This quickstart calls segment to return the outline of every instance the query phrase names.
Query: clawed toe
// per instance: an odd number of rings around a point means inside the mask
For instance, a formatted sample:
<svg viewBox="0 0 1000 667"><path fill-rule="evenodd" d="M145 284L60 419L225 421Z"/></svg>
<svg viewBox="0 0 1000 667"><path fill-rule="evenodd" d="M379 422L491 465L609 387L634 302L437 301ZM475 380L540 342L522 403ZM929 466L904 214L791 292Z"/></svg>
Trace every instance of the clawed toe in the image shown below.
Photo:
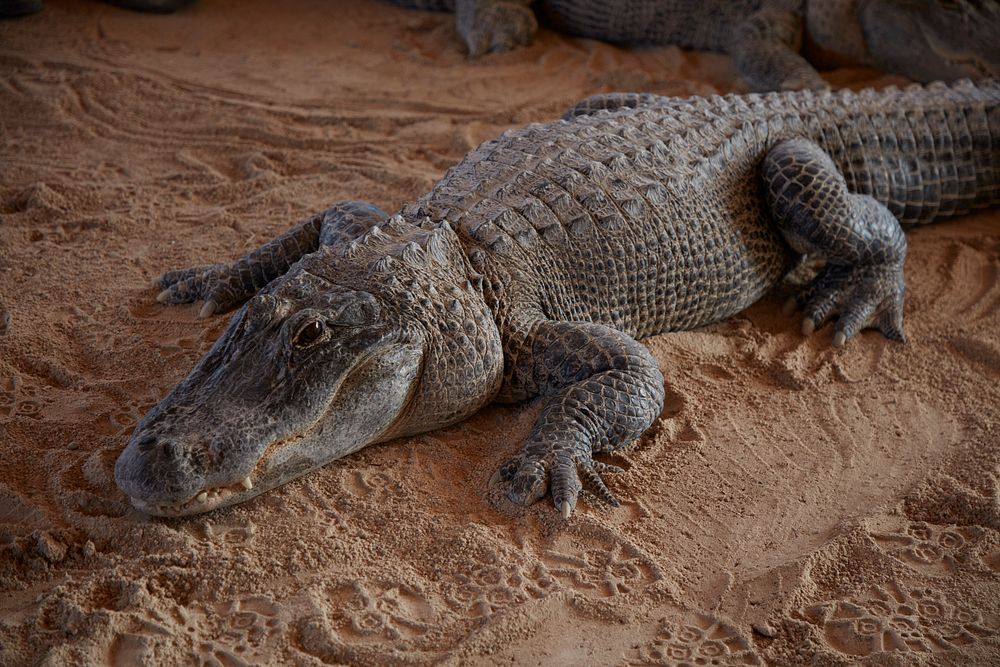
<svg viewBox="0 0 1000 667"><path fill-rule="evenodd" d="M567 519L576 507L580 493L584 488L613 507L619 507L620 503L601 478L600 473L619 473L625 471L621 467L589 459L579 460L575 457L560 453L540 460L517 455L499 468L497 478L506 485L506 497L516 504L527 506L542 498L550 486L554 508Z"/></svg>
<svg viewBox="0 0 1000 667"><path fill-rule="evenodd" d="M588 466L584 465L581 471L588 487L589 491L613 507L621 506L619 502L603 480L594 466Z"/></svg>
<svg viewBox="0 0 1000 667"><path fill-rule="evenodd" d="M545 493L547 485L546 479L547 475L546 467L542 462L531 460L526 460L519 465L507 480L507 498L517 504L524 506L530 505L543 497Z"/></svg>
<svg viewBox="0 0 1000 667"><path fill-rule="evenodd" d="M903 342L905 338L902 328L903 303L904 289L901 263L887 265L858 267L826 266L795 302L801 304L803 315L801 329L803 336L809 336L819 327L837 314L837 319L832 338L833 347L841 347L865 328L876 328L891 340Z"/></svg>
<svg viewBox="0 0 1000 667"><path fill-rule="evenodd" d="M155 298L159 303L173 305L192 303L200 300L204 302L197 316L203 319L230 309L252 294L240 288L240 280L230 265L219 264L172 271L166 273L158 280L158 285L163 288Z"/></svg>
<svg viewBox="0 0 1000 667"><path fill-rule="evenodd" d="M198 317L200 319L204 319L211 316L219 310L219 304L215 300L211 299L206 300L199 312Z"/></svg>

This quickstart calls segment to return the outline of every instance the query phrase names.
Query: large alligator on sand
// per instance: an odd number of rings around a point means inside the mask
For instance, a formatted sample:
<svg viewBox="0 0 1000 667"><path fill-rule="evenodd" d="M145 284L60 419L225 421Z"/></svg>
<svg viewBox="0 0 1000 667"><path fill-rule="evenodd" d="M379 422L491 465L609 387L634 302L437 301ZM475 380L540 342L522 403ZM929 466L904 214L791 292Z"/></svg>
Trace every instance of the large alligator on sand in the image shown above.
<svg viewBox="0 0 1000 667"><path fill-rule="evenodd" d="M460 422L491 401L515 402L541 397L544 403L526 443L499 471L495 480L515 502L529 504L550 491L555 507L568 516L583 486L613 505L618 504L599 474L616 468L592 459L594 453L613 451L637 439L662 411L664 376L639 338L716 322L747 307L777 283L801 256L821 256L826 263L798 299L806 335L837 313L831 340L838 346L867 326L902 341L904 236L900 227L946 218L1000 202L1000 81L884 90L813 92L679 99L643 94L609 94L582 101L563 120L509 130L465 156L429 193L391 217L370 203L341 202L232 263L169 272L162 277L161 303L203 301L203 317L247 302L192 372L141 420L115 467L116 481L139 509L155 515L187 515L239 502L371 444Z"/></svg>
<svg viewBox="0 0 1000 667"><path fill-rule="evenodd" d="M728 53L750 86L756 90L819 89L826 85L813 66L869 65L922 82L1000 76L1000 3L995 0L486 0L393 0L398 5L420 9L453 11L456 15L456 27L473 58L489 51L506 51L531 42L537 29L536 16L553 29L566 33L626 45L665 45ZM804 49L809 60L799 53Z"/></svg>

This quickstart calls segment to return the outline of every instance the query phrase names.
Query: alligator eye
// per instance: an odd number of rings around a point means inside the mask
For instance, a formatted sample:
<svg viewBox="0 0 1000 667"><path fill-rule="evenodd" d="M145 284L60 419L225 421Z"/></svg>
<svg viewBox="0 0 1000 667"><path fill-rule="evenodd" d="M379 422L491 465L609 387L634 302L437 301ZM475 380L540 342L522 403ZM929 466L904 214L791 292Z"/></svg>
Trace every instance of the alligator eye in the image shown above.
<svg viewBox="0 0 1000 667"><path fill-rule="evenodd" d="M322 323L316 320L312 320L303 326L296 335L293 342L294 346L301 348L307 347L317 341L323 333L323 327Z"/></svg>

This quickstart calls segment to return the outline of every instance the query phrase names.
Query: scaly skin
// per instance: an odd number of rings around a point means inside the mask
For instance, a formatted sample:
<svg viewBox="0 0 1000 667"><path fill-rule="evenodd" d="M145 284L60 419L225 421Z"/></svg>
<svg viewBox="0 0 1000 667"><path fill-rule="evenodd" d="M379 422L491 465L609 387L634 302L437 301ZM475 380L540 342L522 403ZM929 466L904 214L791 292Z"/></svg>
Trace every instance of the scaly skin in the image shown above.
<svg viewBox="0 0 1000 667"><path fill-rule="evenodd" d="M827 263L800 298L806 334L837 314L832 341L839 346L866 326L902 341L903 260L907 246L899 224L920 224L1000 203L1000 84L993 81L855 93L808 92L682 99L616 93L583 100L560 121L511 130L471 152L426 195L391 217L370 204L344 201L235 262L165 274L161 302L206 301L202 314L229 309L250 298L193 372L141 421L116 466L116 481L139 508L158 515L190 514L241 501L366 445L458 422L493 400L511 402L543 397L544 406L525 444L497 473L510 499L527 505L550 492L554 505L568 517L584 484L610 504L617 503L599 475L614 468L594 461L593 453L613 451L638 438L662 410L663 376L639 338L716 322L754 303L803 255L819 255Z"/></svg>
<svg viewBox="0 0 1000 667"><path fill-rule="evenodd" d="M684 48L728 53L750 86L756 90L820 89L826 85L811 63L800 54L806 34L811 45L809 56L824 65L870 65L924 82L1000 76L1000 4L993 0L696 0L542 0L533 3L528 0L392 0L399 5L421 9L455 11L457 28L473 58L489 51L505 51L530 43L537 26L529 5L535 8L544 23L565 33L629 45L674 45Z"/></svg>

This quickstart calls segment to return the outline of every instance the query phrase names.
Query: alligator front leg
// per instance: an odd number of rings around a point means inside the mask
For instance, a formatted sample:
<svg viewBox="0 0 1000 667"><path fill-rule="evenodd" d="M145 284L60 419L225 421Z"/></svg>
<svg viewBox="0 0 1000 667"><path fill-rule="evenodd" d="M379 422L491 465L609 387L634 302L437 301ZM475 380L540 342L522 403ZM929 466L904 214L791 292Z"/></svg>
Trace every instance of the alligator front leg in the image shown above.
<svg viewBox="0 0 1000 667"><path fill-rule="evenodd" d="M818 255L826 260L825 266L797 300L804 312L803 333L808 335L835 313L840 313L833 335L834 346L841 346L863 328L875 327L892 340L903 341L902 321L904 291L903 266L906 253L906 240L899 223L889 210L870 196L849 193L843 176L828 155L817 144L795 138L781 143L770 150L763 163L763 177L770 209L786 240L793 249L805 255Z"/></svg>
<svg viewBox="0 0 1000 667"><path fill-rule="evenodd" d="M317 250L322 245L338 245L360 236L372 226L386 221L388 215L375 205L366 202L346 201L338 204L301 222L278 237L233 262L189 268L167 272L158 281L163 289L157 297L158 302L172 304L189 303L199 300L205 301L198 317L208 317L214 313L227 311L253 295L285 272L302 257Z"/></svg>
<svg viewBox="0 0 1000 667"><path fill-rule="evenodd" d="M533 322L515 322L514 329L528 332L515 341L507 341L507 379L500 399L522 400L536 396L547 396L545 405L522 449L498 470L497 477L507 485L506 494L512 501L525 505L540 499L549 487L556 508L567 518L577 503L578 494L584 485L611 505L617 506L618 502L598 473L619 471L617 467L593 461L592 453L613 451L635 440L647 429L662 409L664 395L663 376L648 349L623 333L601 325L581 322L559 322L541 319Z"/></svg>
<svg viewBox="0 0 1000 667"><path fill-rule="evenodd" d="M727 49L737 68L753 89L764 91L808 89L823 89L827 85L813 67L799 54L803 33L803 17L797 13L777 7L765 7L752 15L736 28L732 40Z"/></svg>

